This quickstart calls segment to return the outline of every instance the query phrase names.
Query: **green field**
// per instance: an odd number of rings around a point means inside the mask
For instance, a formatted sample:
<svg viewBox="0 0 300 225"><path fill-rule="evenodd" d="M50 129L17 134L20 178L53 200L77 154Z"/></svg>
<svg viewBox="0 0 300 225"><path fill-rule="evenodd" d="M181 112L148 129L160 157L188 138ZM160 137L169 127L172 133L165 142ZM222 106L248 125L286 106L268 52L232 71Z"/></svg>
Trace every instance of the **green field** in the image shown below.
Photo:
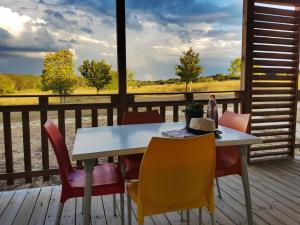
<svg viewBox="0 0 300 225"><path fill-rule="evenodd" d="M192 86L194 91L200 92L217 91L233 91L240 90L240 80L230 80L228 81L215 81L194 83ZM151 85L132 88L128 88L128 93L160 93L164 92L168 93L173 92L185 92L185 83L179 83L177 84ZM0 95L0 105L30 104L37 104L38 100L37 98L3 98L2 99ZM42 95L53 94L50 92L44 92L38 89L30 89L26 90L18 91L10 95ZM79 87L81 88L76 88L73 94L96 94L96 90L94 88L84 87ZM77 103L89 101L90 102L94 98L88 97L90 98L81 97L72 100ZM117 90L113 91L104 90L99 92L99 94L117 94ZM61 100L58 98L51 98L50 102L53 103L59 102ZM163 96L161 97L167 98L167 96Z"/></svg>

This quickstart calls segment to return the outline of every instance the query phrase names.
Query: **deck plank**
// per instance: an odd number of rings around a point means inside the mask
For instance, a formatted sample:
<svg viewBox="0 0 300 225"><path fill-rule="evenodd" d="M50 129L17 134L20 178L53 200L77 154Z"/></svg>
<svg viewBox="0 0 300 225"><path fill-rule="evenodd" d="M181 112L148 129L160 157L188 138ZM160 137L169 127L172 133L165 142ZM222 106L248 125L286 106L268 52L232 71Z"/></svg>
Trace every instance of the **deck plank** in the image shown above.
<svg viewBox="0 0 300 225"><path fill-rule="evenodd" d="M76 198L73 198L69 199L65 202L61 219L61 225L77 224L76 223L75 209L76 205Z"/></svg>
<svg viewBox="0 0 300 225"><path fill-rule="evenodd" d="M7 206L0 219L0 224L11 225L13 222L23 202L28 191L28 189L24 189L22 190L17 190L13 197L12 198L9 202Z"/></svg>
<svg viewBox="0 0 300 225"><path fill-rule="evenodd" d="M262 199L271 210L267 210L273 215L277 218L284 223L291 224L295 224L293 225L300 224L296 221L299 221L300 215L300 214L297 213L292 211L291 210L280 203L277 202L276 199L272 198L263 192L256 190L258 189L252 188L252 193L251 191L253 201L256 202L256 199ZM241 188L242 187L240 182L238 182L237 177L232 177L228 178L231 179L235 184ZM249 186L253 187L252 184Z"/></svg>
<svg viewBox="0 0 300 225"><path fill-rule="evenodd" d="M297 191L291 189L286 185L277 181L278 178L275 178L275 174L268 176L264 174L264 175L262 178L261 176L263 173L263 171L256 169L257 170L252 170L250 167L251 174L251 178L255 177L257 181L261 183L265 186L268 187L274 191L278 194L283 196L288 199L292 202L296 204L300 204L300 199L298 196L298 195Z"/></svg>
<svg viewBox="0 0 300 225"><path fill-rule="evenodd" d="M47 225L51 225L55 224L56 217L59 203L61 190L61 186L56 186L54 187L53 187L50 200L49 202L49 206L47 212L45 222L44 224Z"/></svg>
<svg viewBox="0 0 300 225"><path fill-rule="evenodd" d="M242 224L246 223L246 218L241 217L236 211L232 209L230 205L229 205L224 201L221 199L217 197L216 196L215 204L218 210L217 209L217 213L218 211L222 212L223 215L230 219L233 223L234 224ZM215 193L217 193L216 191Z"/></svg>
<svg viewBox="0 0 300 225"><path fill-rule="evenodd" d="M16 191L6 191L8 192L3 192L1 196L0 197L0 219L2 215L5 210L7 205L11 199L14 195Z"/></svg>
<svg viewBox="0 0 300 225"><path fill-rule="evenodd" d="M44 224L48 208L53 187L43 187L40 192L38 199L36 203L31 217L29 223L29 225L39 225Z"/></svg>
<svg viewBox="0 0 300 225"><path fill-rule="evenodd" d="M228 194L224 189L223 185L220 186L222 195L222 200L225 202L227 202L227 205L231 205L229 206L238 213L242 217L246 220L247 214L246 216L245 203L240 202L233 197ZM253 214L254 222L256 224L267 225L270 223L268 223L259 217L255 214ZM221 179L223 179L222 177Z"/></svg>
<svg viewBox="0 0 300 225"><path fill-rule="evenodd" d="M283 175L284 180L288 181L291 186L292 187L293 187L297 190L298 188L296 187L300 185L300 180L294 178L300 177L299 176L298 168L288 164L283 167L280 163L272 164L268 163L264 163L261 168L267 168L267 171L273 170L273 168L276 172L276 175Z"/></svg>
<svg viewBox="0 0 300 225"><path fill-rule="evenodd" d="M113 207L112 196L104 195L106 196L102 196L102 201L103 207L105 210L104 212L106 217L107 223L107 225L110 225L121 224L120 213L121 212L117 211L117 216L114 216L113 213ZM127 224L127 220L126 219L125 224ZM127 215L126 212L127 212L126 210L125 215Z"/></svg>
<svg viewBox="0 0 300 225"><path fill-rule="evenodd" d="M265 201L265 199L262 199L258 196L257 196L255 192L251 189L251 198L252 202L253 210L256 210L256 213L258 213L266 215L272 215L277 221L277 223L282 224L286 224L285 221L290 221L290 219L288 217L278 210L271 205L270 202ZM240 192L242 189L242 183L240 179L236 182L232 181L231 176L229 176L229 177L226 181L226 182L231 184L233 186L231 187L236 187ZM292 222L296 222L295 221L291 221L291 223L286 223L292 225L292 224L296 225L296 224Z"/></svg>
<svg viewBox="0 0 300 225"><path fill-rule="evenodd" d="M83 215L82 206L83 202L83 198L81 197L80 197L76 199L76 210L75 215L76 213L76 225L83 225L84 220Z"/></svg>
<svg viewBox="0 0 300 225"><path fill-rule="evenodd" d="M21 225L28 224L29 221L35 205L39 194L41 189L42 188L35 188L33 189L29 189L27 193L20 209L13 223L13 225Z"/></svg>
<svg viewBox="0 0 300 225"><path fill-rule="evenodd" d="M249 177L252 201L254 222L258 225L277 225L286 224L293 225L300 224L300 194L299 190L300 178L300 160L289 160L272 161L252 164L249 167ZM54 186L3 192L0 193L0 225L19 225L23 224L36 225L53 225L56 217L60 196L61 186ZM241 224L246 224L246 214L244 194L241 180L239 176L230 176L219 179L222 193L222 200L216 196L216 216L218 225ZM118 209L117 216L113 216L112 196L93 197L92 204L92 225L115 225L120 224L120 200L118 195L117 199ZM82 204L82 198L75 198L67 201L65 205L62 217L61 224L68 225L83 225ZM152 216L145 218L145 225L186 225L186 221L181 222L179 212L173 212ZM198 224L198 209L194 209L190 211L190 218L191 224ZM202 215L204 225L211 225L210 216L205 208ZM132 224L137 225L136 214L136 205L132 202ZM125 204L125 215L127 224L127 208Z"/></svg>
<svg viewBox="0 0 300 225"><path fill-rule="evenodd" d="M245 206L245 200L243 190L239 190L239 188L234 186L233 187L231 182L230 184L227 179L229 178L223 178L219 180L219 181L223 190L225 191L233 198L244 206L243 209L244 210L246 211ZM261 209L256 205L258 204L253 204L253 198L252 201L252 208L253 214L259 217L265 221L269 224L280 224L282 223L278 223L277 219L272 216L261 211Z"/></svg>
<svg viewBox="0 0 300 225"><path fill-rule="evenodd" d="M103 207L102 200L101 196L95 196L92 198L91 209L91 217L92 225L102 225L107 224L106 218ZM111 198L112 200L112 195Z"/></svg>

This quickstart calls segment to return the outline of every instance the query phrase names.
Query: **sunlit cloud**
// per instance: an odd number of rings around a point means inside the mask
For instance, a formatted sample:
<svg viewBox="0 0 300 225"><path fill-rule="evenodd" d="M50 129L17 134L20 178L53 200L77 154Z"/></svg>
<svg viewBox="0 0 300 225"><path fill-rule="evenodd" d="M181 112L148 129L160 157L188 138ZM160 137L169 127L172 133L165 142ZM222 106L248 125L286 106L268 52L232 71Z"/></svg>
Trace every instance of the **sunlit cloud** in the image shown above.
<svg viewBox="0 0 300 225"><path fill-rule="evenodd" d="M201 66L205 67L205 74L209 75L222 72L226 73L230 61L241 54L242 1L232 0L219 1L193 0L180 1L166 0L126 0L126 9L127 67L135 72L137 79L146 80L175 78L175 67L181 54L191 47L200 54ZM53 52L63 48L71 49L74 55L75 72L84 59L105 60L112 65L113 69L117 69L115 9L115 1L109 0L25 0L21 1L1 1L0 6L0 72L11 72L40 74L43 66L43 58L46 53ZM18 69L13 65L19 62Z"/></svg>
<svg viewBox="0 0 300 225"><path fill-rule="evenodd" d="M103 41L96 39L85 36L78 36L78 40L85 42L88 42L89 43L101 45L105 47L110 47L109 43L107 41Z"/></svg>
<svg viewBox="0 0 300 225"><path fill-rule="evenodd" d="M12 35L20 35L21 32L25 29L25 25L32 20L29 16L25 15L22 15L22 16L8 8L2 7L0 7L0 28L2 28L6 30Z"/></svg>

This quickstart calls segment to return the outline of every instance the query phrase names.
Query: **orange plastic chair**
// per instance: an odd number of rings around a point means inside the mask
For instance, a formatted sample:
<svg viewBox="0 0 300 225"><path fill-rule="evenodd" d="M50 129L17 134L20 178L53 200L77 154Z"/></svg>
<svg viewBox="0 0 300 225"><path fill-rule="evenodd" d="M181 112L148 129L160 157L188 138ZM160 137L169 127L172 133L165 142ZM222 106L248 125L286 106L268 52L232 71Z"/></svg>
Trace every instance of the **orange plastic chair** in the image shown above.
<svg viewBox="0 0 300 225"><path fill-rule="evenodd" d="M234 146L228 146L224 147L218 147L216 153L216 180L219 197L221 198L221 193L219 183L217 178L229 175L237 174L241 176L241 166L240 153L238 147ZM250 114L237 114L229 111L225 111L219 120L220 125L246 133L248 129L250 118Z"/></svg>
<svg viewBox="0 0 300 225"><path fill-rule="evenodd" d="M157 109L152 111L142 112L124 112L122 125L138 124L155 123L159 123L163 122L163 120L160 115ZM129 180L134 179L138 179L140 166L143 155L144 154L135 154L133 155L122 156L119 160L123 163L125 171L124 177Z"/></svg>
<svg viewBox="0 0 300 225"><path fill-rule="evenodd" d="M215 209L214 202L214 184L216 151L215 144L215 138L213 134L209 134L192 138L183 139L165 138L153 137L146 151L142 160L140 171L139 181L133 181L127 185L128 201L128 209L131 209L131 198L137 205L137 219L139 224L143 224L145 215L147 216L175 211L206 207L211 213L212 220L214 225L215 218L214 213ZM131 210L128 210L128 224L131 225Z"/></svg>

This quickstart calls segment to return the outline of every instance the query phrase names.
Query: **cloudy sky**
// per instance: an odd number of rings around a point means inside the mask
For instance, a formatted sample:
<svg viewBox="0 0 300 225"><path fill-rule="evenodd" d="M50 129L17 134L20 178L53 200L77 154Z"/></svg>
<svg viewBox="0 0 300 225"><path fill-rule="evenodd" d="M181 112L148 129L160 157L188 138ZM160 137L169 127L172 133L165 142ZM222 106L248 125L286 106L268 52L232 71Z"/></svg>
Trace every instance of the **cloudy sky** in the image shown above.
<svg viewBox="0 0 300 225"><path fill-rule="evenodd" d="M191 47L200 54L201 64L205 69L204 74L226 73L230 62L235 57L239 57L241 53L242 0L126 0L127 48L127 66L136 73L136 79L148 80L174 78L175 71L174 66L182 52ZM110 63L116 68L116 44L115 1L111 0L0 0L0 72L41 74L43 63L43 58L47 52L53 52L63 48L68 48L73 52L76 69L84 59L104 59Z"/></svg>

